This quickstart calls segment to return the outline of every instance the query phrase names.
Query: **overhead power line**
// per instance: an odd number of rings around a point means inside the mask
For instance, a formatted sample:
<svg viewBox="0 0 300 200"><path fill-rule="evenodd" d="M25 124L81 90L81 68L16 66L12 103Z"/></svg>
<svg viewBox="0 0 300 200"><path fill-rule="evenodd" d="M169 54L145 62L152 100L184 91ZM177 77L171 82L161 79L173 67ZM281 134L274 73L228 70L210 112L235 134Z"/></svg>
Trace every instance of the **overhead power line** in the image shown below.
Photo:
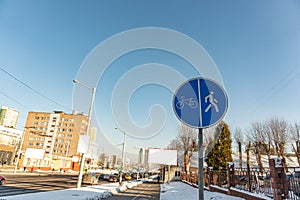
<svg viewBox="0 0 300 200"><path fill-rule="evenodd" d="M35 93L40 96L57 105L68 110L73 110L65 106L50 98L33 88L13 75L1 67L0 68L1 72L2 71L10 77L12 78L26 87L31 90Z"/></svg>
<svg viewBox="0 0 300 200"><path fill-rule="evenodd" d="M1 94L14 102L27 109L30 110L30 108L29 108L25 105L21 103L14 99L15 98L10 97L4 93L0 91L0 95Z"/></svg>

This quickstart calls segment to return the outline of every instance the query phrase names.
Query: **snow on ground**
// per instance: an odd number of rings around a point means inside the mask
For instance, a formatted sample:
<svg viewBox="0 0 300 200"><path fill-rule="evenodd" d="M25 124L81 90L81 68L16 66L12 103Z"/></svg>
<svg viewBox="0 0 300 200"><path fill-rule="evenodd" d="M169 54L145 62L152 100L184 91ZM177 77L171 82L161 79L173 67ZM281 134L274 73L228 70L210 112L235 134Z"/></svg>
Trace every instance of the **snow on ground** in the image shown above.
<svg viewBox="0 0 300 200"><path fill-rule="evenodd" d="M142 180L137 182L124 182L124 185L120 187L118 183L114 183L92 186L77 188L62 190L58 190L46 192L32 193L20 195L8 196L2 198L8 200L49 200L53 199L58 200L88 200L95 200L104 199L109 197L121 191L124 191L129 188L135 187L140 184L142 184ZM180 200L184 199L193 200L198 200L198 189L191 186L185 183L181 182L172 182L168 184L161 184L160 200ZM204 191L204 200L243 200L243 198L234 197L220 193L214 192Z"/></svg>
<svg viewBox="0 0 300 200"><path fill-rule="evenodd" d="M236 188L231 188L231 190L233 190L241 192L245 194L246 194L256 197L262 198L266 200L272 200L272 198L266 196L262 193L254 193L246 191L240 190ZM270 189L271 191L271 188Z"/></svg>
<svg viewBox="0 0 300 200"><path fill-rule="evenodd" d="M121 191L125 191L127 188L131 188L136 186L142 183L141 181L137 182L124 182L124 185L120 187L118 183L113 183L94 186L83 187L79 188L75 188L63 190L58 190L46 192L31 193L27 194L20 195L8 196L4 197L5 200L21 200L19 199L26 200L49 200L53 199L58 200L87 200L85 199L97 200L103 198L107 198Z"/></svg>
<svg viewBox="0 0 300 200"><path fill-rule="evenodd" d="M168 184L163 184L161 185L161 189L160 200L180 200L184 199L193 200L198 200L198 188L195 188L191 186L181 182L172 182ZM227 195L219 193L214 192L204 191L204 199L207 200L243 200L243 198L234 197Z"/></svg>

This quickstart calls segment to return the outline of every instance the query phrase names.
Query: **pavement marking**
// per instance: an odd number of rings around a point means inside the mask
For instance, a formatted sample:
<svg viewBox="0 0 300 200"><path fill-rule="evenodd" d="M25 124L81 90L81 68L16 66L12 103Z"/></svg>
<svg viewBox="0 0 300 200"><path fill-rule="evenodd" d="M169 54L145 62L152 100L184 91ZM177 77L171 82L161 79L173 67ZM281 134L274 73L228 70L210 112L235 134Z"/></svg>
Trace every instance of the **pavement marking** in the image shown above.
<svg viewBox="0 0 300 200"><path fill-rule="evenodd" d="M135 200L137 198L142 194L144 193L146 189L145 189L142 191L132 199L130 200ZM147 188L148 188L152 185L148 185Z"/></svg>

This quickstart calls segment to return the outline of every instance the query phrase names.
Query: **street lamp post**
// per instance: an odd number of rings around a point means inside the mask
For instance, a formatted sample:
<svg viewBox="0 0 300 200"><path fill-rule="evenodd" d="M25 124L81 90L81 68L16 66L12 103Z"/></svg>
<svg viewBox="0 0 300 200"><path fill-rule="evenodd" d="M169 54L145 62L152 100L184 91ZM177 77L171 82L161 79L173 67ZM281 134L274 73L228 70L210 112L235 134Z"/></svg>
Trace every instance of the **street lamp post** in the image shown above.
<svg viewBox="0 0 300 200"><path fill-rule="evenodd" d="M91 124L92 112L94 101L96 90L96 88L93 88L86 85L82 83L77 80L73 80L73 82L82 86L92 91L92 96L90 105L89 110L88 116L88 120L86 132L86 135L88 135ZM77 188L80 188L81 186L82 178L83 174L83 170L85 159L85 155L86 154L82 153L81 158L80 167L78 177ZM88 150L90 145L90 144L88 144ZM90 143L90 139L89 142Z"/></svg>
<svg viewBox="0 0 300 200"><path fill-rule="evenodd" d="M125 155L126 139L126 132L119 129L122 133L123 131L124 137L123 142L122 157L121 169L120 173L119 182L120 186L122 183L122 179L124 166L125 160ZM118 129L117 127L114 129Z"/></svg>
<svg viewBox="0 0 300 200"><path fill-rule="evenodd" d="M15 175L18 167L20 156L21 151L23 146L24 140L25 130L32 128L34 127L25 127L25 129L24 131L23 132L20 143L20 146L18 152L17 151L17 156L14 169L14 173Z"/></svg>

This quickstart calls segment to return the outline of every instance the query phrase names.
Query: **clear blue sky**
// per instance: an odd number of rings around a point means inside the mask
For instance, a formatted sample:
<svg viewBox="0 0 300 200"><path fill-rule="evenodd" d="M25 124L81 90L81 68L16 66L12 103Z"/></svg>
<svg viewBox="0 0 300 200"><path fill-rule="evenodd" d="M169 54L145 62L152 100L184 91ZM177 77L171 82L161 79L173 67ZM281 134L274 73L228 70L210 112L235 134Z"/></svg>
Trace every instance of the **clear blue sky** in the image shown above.
<svg viewBox="0 0 300 200"><path fill-rule="evenodd" d="M0 0L0 67L49 98L59 103L58 105L40 96L1 71L0 105L16 108L20 113L19 128L23 127L28 111L45 111L62 110L70 114L72 108L73 86L72 80L76 78L81 65L86 57L97 45L113 35L133 28L152 27L160 27L175 30L190 37L203 46L216 64L221 74L229 99L229 108L225 120L233 130L237 127L247 129L253 121L260 121L275 116L281 117L292 123L299 120L300 84L300 1L259 0L251 1L230 0L226 1L122 1L112 1L30 0L24 1ZM177 70L187 78L197 75L187 62L165 51L144 49L123 56L111 64L99 82L95 102L96 116L102 128L98 141L100 150L106 151L113 146L122 143L122 134L113 129L116 125L112 115L110 106L112 91L120 77L138 65L149 63L161 63ZM148 110L153 104L162 104L167 113L167 123L159 135L145 140L128 138L128 152L134 152L134 147L165 147L176 135L176 130L179 123L172 111L172 93L163 87L155 85L147 85L136 91L129 102L129 111L134 122L143 127L149 123ZM86 107L82 112L88 112Z"/></svg>

